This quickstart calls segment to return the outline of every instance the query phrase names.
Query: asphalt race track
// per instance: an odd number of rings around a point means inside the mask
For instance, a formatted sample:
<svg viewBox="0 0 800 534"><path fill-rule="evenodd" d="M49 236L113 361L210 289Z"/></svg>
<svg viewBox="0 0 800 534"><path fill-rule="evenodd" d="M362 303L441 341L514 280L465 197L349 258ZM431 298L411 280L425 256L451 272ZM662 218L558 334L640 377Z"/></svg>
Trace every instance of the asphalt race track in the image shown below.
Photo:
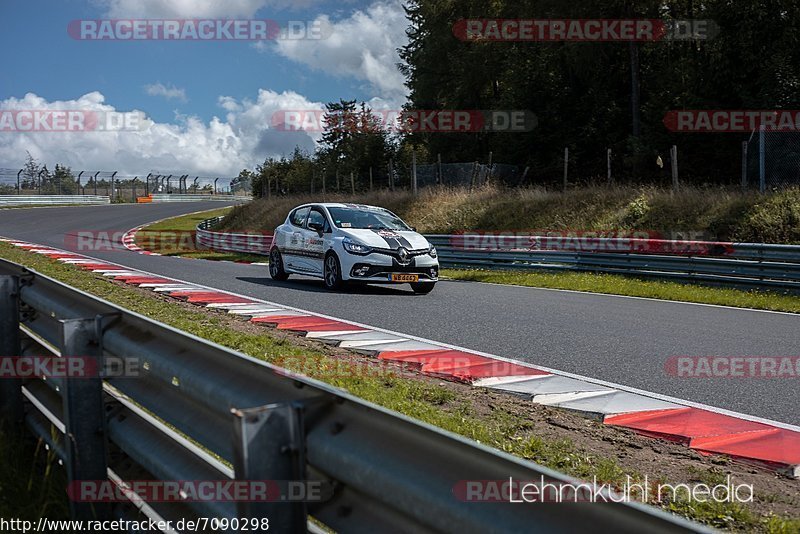
<svg viewBox="0 0 800 534"><path fill-rule="evenodd" d="M407 286L350 288L341 293L326 292L321 281L296 277L281 283L272 281L265 266L142 255L125 251L77 251L83 254L147 271L345 319L515 359L528 361L539 365L787 423L799 425L797 378L775 379L691 379L668 376L663 367L669 356L800 356L800 316L661 301L464 282L440 282L429 296L415 296ZM219 202L0 210L0 235L60 248L73 248L76 232L89 230L121 232L157 219L225 205Z"/></svg>

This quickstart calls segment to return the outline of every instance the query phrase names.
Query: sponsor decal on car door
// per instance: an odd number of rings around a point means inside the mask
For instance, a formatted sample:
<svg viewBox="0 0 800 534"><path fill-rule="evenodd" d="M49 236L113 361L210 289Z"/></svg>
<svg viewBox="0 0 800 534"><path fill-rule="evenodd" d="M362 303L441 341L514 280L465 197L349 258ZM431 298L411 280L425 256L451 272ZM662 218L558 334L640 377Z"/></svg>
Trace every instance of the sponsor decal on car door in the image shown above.
<svg viewBox="0 0 800 534"><path fill-rule="evenodd" d="M306 207L297 209L290 218L290 223L287 227L287 241L283 253L286 265L292 269L301 270L308 270L304 265L303 251L304 229L307 216L310 208Z"/></svg>
<svg viewBox="0 0 800 534"><path fill-rule="evenodd" d="M304 231L304 244L303 246L306 265L309 271L314 273L321 274L323 270L324 235L321 236L319 230L310 228L313 223L319 223L325 230L326 224L326 217L316 208L310 212L307 225Z"/></svg>

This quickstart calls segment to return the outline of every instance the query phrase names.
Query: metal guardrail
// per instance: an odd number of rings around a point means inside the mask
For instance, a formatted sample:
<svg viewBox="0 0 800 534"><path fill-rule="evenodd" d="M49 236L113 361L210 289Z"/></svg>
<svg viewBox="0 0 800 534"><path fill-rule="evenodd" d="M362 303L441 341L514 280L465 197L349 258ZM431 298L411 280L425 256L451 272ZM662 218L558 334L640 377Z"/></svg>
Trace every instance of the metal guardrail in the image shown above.
<svg viewBox="0 0 800 534"><path fill-rule="evenodd" d="M464 481L507 480L575 484L568 477L358 399L337 389L193 336L111 304L11 262L0 260L0 351L7 356L45 355L92 358L101 369L108 358L141 361L139 376L0 380L0 411L5 419L24 423L64 461L70 482L92 480L226 481L300 480L317 482L333 489L330 498L317 502L138 502L133 513L152 518L270 518L270 532L299 532L308 529L307 514L338 532L518 532L530 530L553 532L605 529L617 532L679 532L700 528L664 512L634 503L550 503L467 502L454 496L454 487ZM70 502L75 519L94 519L132 514L129 506Z"/></svg>
<svg viewBox="0 0 800 534"><path fill-rule="evenodd" d="M257 233L240 233L216 232L211 230L225 218L221 216L202 221L197 227L196 232L197 245L212 250L227 252L235 252L262 255L268 256L274 238L271 234Z"/></svg>
<svg viewBox="0 0 800 534"><path fill-rule="evenodd" d="M0 198L0 207L7 206L42 205L57 205L70 204L93 205L110 204L110 197L106 196L92 195L2 195Z"/></svg>
<svg viewBox="0 0 800 534"><path fill-rule="evenodd" d="M214 195L192 194L152 194L150 196L152 203L175 202L213 201L240 201L244 202L252 200L252 197L246 196L220 194Z"/></svg>
<svg viewBox="0 0 800 534"><path fill-rule="evenodd" d="M544 250L533 248L546 237L507 238L500 247L486 248L478 242L472 243L462 235L427 235L427 239L436 247L442 266L491 269L562 270L634 275L645 277L690 281L754 288L770 288L800 292L800 246L786 245L689 241L639 240L615 238L590 238L569 245L583 250Z"/></svg>
<svg viewBox="0 0 800 534"><path fill-rule="evenodd" d="M563 248L574 247L582 250L545 250L534 248L538 244L547 247L547 236L502 236L502 245L488 248L481 244L479 235L472 242L469 234L429 235L424 236L437 248L441 266L503 270L561 270L632 275L653 278L710 283L750 288L767 288L800 292L800 245L793 245L613 238L582 238L571 244L560 243ZM197 228L198 244L212 250L268 255L272 240L272 235L253 233L229 233L212 231L224 217L216 217L202 222Z"/></svg>

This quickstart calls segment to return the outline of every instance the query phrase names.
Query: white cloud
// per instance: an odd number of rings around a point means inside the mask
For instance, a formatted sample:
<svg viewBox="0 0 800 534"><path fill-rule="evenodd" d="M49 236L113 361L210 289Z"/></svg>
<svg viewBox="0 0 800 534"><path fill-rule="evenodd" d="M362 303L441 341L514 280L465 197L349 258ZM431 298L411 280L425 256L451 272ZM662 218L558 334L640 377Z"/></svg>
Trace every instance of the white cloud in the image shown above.
<svg viewBox="0 0 800 534"><path fill-rule="evenodd" d="M147 0L95 0L105 11L106 16L110 18L128 18L132 17L153 18L203 18L222 17L226 18L239 17L252 17L261 9L267 7L277 9L305 7L314 3L314 0Z"/></svg>
<svg viewBox="0 0 800 534"><path fill-rule="evenodd" d="M367 82L370 90L381 98L392 102L396 106L404 103L407 92L404 86L404 78L397 68L400 59L396 49L407 43L406 29L407 23L402 5L398 0L376 2L363 11L358 9L348 18L338 21L331 21L327 15L319 15L314 21L326 28L326 33L331 32L327 39L277 40L274 48L280 54L289 59L334 76L351 77ZM261 45L260 50L269 49Z"/></svg>
<svg viewBox="0 0 800 534"><path fill-rule="evenodd" d="M291 91L280 93L260 89L256 100L238 100L224 96L219 99L220 106L227 112L224 118L215 117L206 123L196 117L178 117L174 123L151 123L141 130L74 132L0 132L0 167L22 167L27 151L51 168L58 162L76 169L118 170L122 174L145 173L153 169L172 169L205 175L214 174L234 176L244 167L252 167L266 157L287 154L297 145L313 150L314 136L301 132L284 132L271 126L272 115L278 110L323 109L323 105ZM48 101L31 92L19 99L13 97L0 101L0 110L79 110L110 113L124 111L106 103L104 95L95 91L74 100Z"/></svg>
<svg viewBox="0 0 800 534"><path fill-rule="evenodd" d="M171 84L167 86L159 82L154 84L148 84L144 86L145 92L151 96L161 96L167 99L176 99L183 102L187 102L186 91L182 88L178 88Z"/></svg>
<svg viewBox="0 0 800 534"><path fill-rule="evenodd" d="M226 1L212 0L99 0L100 4L105 6L107 16L111 18L141 17L152 18L165 18L190 16L194 18L223 17L252 17L256 12L267 4L267 0L230 0Z"/></svg>

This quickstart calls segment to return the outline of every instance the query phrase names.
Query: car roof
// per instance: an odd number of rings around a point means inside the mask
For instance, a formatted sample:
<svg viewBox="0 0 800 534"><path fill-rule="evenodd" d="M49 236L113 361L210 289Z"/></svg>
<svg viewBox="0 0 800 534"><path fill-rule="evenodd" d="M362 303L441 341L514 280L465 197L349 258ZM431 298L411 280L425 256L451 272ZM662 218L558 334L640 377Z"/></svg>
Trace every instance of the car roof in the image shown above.
<svg viewBox="0 0 800 534"><path fill-rule="evenodd" d="M314 206L323 206L327 208L337 207L338 208L353 208L358 209L373 210L388 211L387 209L382 207L370 205L353 203L344 203L321 202L317 203L311 203L305 204L298 206L294 209L305 207Z"/></svg>

